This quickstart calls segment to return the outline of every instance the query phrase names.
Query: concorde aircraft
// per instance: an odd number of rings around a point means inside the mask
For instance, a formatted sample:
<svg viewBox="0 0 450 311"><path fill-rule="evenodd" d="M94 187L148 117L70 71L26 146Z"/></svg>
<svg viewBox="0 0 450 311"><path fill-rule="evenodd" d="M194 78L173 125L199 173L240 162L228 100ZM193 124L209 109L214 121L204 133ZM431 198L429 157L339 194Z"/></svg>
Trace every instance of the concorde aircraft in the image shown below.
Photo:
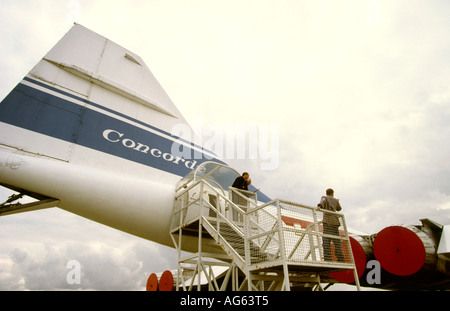
<svg viewBox="0 0 450 311"><path fill-rule="evenodd" d="M17 192L0 205L0 216L56 207L142 238L172 247L176 241L171 234L175 189L185 177L212 163L219 165L211 171L227 166L212 152L195 143L193 131L140 57L124 48L76 23L65 36L49 51L0 104L0 185ZM359 278L363 285L394 289L413 288L450 289L450 228L424 218L421 225L388 227L373 235L350 234L351 247ZM283 226L308 230L311 219L284 215ZM354 274L340 272L330 275L328 282L355 283ZM183 251L195 251L198 246L198 236L188 234L183 240ZM180 125L189 132L182 136L173 135L173 128ZM37 200L26 204L15 203L25 194ZM370 262L380 263L379 275L373 278L374 267L368 266ZM205 243L204 251L217 252L217 245ZM257 201L268 202L269 198L260 190ZM274 241L260 244L266 248ZM233 178L239 175L230 168ZM317 232L324 229L316 227Z"/></svg>

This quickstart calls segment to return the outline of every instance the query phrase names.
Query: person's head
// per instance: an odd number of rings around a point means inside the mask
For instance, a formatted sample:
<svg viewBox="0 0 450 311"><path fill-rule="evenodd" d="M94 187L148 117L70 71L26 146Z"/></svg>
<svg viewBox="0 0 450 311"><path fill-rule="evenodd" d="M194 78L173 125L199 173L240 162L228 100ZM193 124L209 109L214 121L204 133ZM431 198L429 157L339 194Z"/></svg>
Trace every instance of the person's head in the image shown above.
<svg viewBox="0 0 450 311"><path fill-rule="evenodd" d="M326 190L326 195L329 196L334 196L334 190L330 188Z"/></svg>
<svg viewBox="0 0 450 311"><path fill-rule="evenodd" d="M242 177L245 179L243 180L247 180L249 177L249 173L248 172L244 172L242 175Z"/></svg>

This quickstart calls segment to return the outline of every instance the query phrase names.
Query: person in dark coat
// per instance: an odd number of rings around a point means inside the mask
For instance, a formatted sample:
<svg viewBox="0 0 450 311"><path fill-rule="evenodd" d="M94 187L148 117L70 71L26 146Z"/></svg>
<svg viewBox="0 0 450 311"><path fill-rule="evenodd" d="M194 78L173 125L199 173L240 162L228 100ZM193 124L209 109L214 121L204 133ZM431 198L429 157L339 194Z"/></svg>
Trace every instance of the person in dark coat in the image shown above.
<svg viewBox="0 0 450 311"><path fill-rule="evenodd" d="M241 176L237 177L232 185L232 187L240 190L244 190L248 191L248 187L251 183L251 179L249 178L249 174L248 172L244 172ZM238 205L242 208L246 208L248 204L248 202L243 198L239 196L236 192L232 192L232 202ZM238 221L238 220L242 221L241 217L235 209L232 210L233 219L234 221Z"/></svg>
<svg viewBox="0 0 450 311"><path fill-rule="evenodd" d="M251 179L249 177L249 173L247 172L245 172L242 174L243 175L236 178L232 186L233 187L238 189L247 190L248 192L248 185L252 184L251 183Z"/></svg>
<svg viewBox="0 0 450 311"><path fill-rule="evenodd" d="M335 254L339 262L345 262L341 244L341 240L328 237L323 237L323 241L324 261L332 261L331 252L331 243L334 243ZM339 236L339 230L340 222L338 216L331 213L324 212L323 219L323 233L328 235ZM326 210L334 212L339 212L342 208L339 202L339 199L334 198L334 190L330 188L326 190L326 196L322 196L320 203L318 205L318 209Z"/></svg>

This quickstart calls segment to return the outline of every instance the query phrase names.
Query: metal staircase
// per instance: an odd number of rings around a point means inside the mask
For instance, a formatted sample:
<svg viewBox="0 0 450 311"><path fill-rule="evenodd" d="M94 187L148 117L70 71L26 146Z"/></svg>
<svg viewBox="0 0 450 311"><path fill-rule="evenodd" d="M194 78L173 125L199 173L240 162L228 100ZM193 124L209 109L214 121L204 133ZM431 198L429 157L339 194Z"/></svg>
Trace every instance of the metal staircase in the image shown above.
<svg viewBox="0 0 450 311"><path fill-rule="evenodd" d="M324 233L322 221L325 211L319 211L315 208L278 199L267 202L258 202L256 193L236 189L229 186L239 174L231 168L214 162L204 162L178 183L176 190L172 223L170 233L178 254L178 277L176 281L177 290L261 290L299 290L306 289L321 290L321 278L334 271L353 270L358 291L359 283L343 214L333 213L340 219L339 236ZM324 261L323 256L322 239L331 239L334 245L340 242L345 260L339 263L333 255L334 261ZM194 271L188 279L183 276L183 269ZM187 250L193 253L183 253ZM220 279L217 271L221 272Z"/></svg>

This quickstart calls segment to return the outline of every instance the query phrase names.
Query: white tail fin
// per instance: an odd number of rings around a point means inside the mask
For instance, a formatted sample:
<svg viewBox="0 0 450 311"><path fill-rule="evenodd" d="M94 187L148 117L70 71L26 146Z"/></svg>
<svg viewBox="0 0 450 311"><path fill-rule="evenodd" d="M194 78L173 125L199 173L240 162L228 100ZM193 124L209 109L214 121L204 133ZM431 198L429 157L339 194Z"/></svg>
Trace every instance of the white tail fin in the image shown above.
<svg viewBox="0 0 450 311"><path fill-rule="evenodd" d="M162 170L183 177L197 164L205 160L203 156L197 159L182 157L170 153L174 144L184 144L186 148L199 150L203 154L202 148L171 135L171 129L176 125L187 123L183 117L140 57L120 46L76 23L72 28L29 73L0 104L0 144L35 154L87 166L123 167L123 159L131 161L129 169L142 172L142 164L149 168ZM101 158L97 152L102 152Z"/></svg>

